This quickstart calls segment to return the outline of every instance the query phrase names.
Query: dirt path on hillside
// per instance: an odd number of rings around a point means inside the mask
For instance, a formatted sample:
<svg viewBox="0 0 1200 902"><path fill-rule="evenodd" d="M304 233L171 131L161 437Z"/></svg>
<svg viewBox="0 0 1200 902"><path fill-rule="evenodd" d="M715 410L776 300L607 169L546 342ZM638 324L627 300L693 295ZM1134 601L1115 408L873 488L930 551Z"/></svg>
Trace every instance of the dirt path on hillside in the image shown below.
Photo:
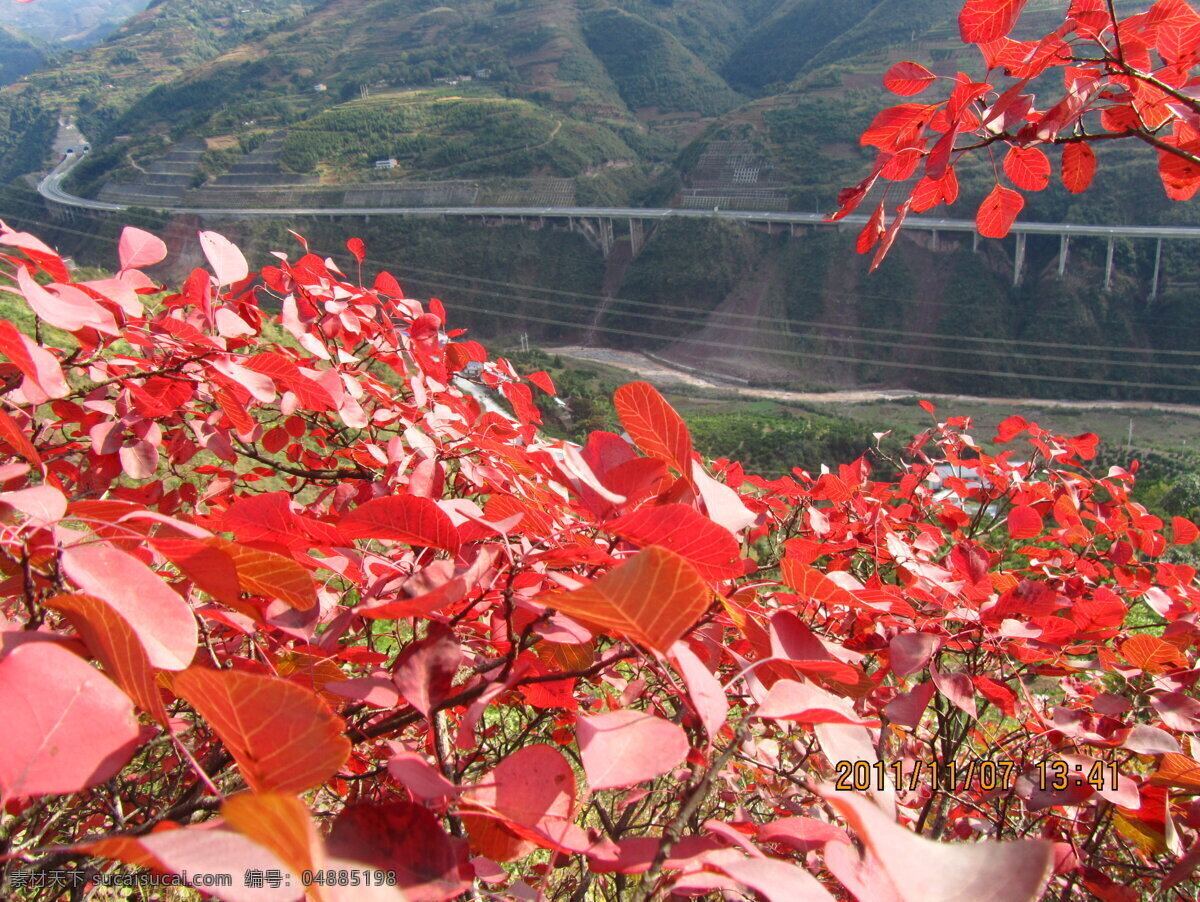
<svg viewBox="0 0 1200 902"><path fill-rule="evenodd" d="M665 385L687 385L693 387L715 389L741 396L804 404L852 404L913 399L966 402L1009 407L1037 407L1053 409L1100 410L1134 410L1172 412L1200 416L1200 406L1180 404L1130 401L1084 401L1026 398L1003 398L918 392L904 389L886 390L870 390L864 389L823 392L796 392L740 386L714 380L693 369L675 368L635 352L573 346L548 348L546 352L578 360L596 362L628 371L649 381Z"/></svg>

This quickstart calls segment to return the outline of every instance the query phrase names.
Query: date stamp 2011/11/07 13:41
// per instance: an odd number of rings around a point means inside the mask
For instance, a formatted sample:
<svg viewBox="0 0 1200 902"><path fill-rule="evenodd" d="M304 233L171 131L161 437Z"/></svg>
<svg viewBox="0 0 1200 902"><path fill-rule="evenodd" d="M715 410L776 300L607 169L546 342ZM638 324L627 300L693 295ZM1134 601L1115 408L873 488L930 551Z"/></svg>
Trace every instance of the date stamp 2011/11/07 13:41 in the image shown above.
<svg viewBox="0 0 1200 902"><path fill-rule="evenodd" d="M1118 774L1116 762L1093 760L1085 761L1053 758L1022 766L1011 760L976 759L964 762L912 761L871 762L864 760L835 762L835 788L845 791L866 791L892 788L912 791L924 786L941 791L958 791L972 789L985 792L1012 790L1018 778L1026 777L1034 788L1045 791L1063 791L1076 784L1085 784L1097 791L1117 788Z"/></svg>

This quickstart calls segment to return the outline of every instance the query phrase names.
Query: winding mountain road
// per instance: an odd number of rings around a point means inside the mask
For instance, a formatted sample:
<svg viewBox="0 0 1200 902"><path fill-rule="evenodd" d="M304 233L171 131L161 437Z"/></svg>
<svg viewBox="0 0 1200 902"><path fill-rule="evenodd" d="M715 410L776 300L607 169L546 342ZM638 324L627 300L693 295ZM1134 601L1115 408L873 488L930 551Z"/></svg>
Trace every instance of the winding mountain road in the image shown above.
<svg viewBox="0 0 1200 902"><path fill-rule="evenodd" d="M758 224L791 225L861 225L867 222L867 215L853 214L836 223L831 223L821 213L785 213L761 211L620 207L523 207L517 206L355 207L215 208L172 206L148 208L163 212L243 218L277 218L291 216L357 216L472 217L653 220L714 218ZM1118 237L1183 240L1200 240L1200 227L1176 226L1118 226L1017 221L1010 230L1015 234L1114 238ZM129 208L125 205L78 197L65 191L61 182L86 154L77 153L65 158L38 184L38 193L48 201L67 207L99 211L119 212ZM919 216L909 216L902 225L906 230L976 232L975 220Z"/></svg>

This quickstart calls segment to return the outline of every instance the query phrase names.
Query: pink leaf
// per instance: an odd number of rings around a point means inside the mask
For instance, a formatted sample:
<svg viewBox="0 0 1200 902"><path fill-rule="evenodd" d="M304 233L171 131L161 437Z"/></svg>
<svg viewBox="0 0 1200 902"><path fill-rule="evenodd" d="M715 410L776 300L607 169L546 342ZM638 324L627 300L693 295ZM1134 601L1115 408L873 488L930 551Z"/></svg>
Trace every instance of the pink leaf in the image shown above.
<svg viewBox="0 0 1200 902"><path fill-rule="evenodd" d="M299 875L292 875L284 863L270 851L238 833L225 829L209 829L205 827L187 827L151 833L138 838L117 837L93 843L79 849L100 857L118 860L140 868L148 868L160 874L235 874L229 887L204 887L204 892L223 902L297 902L302 896L298 889ZM285 876L285 882L278 888L267 883L259 887L250 887L242 876L252 870L261 872L278 871Z"/></svg>
<svg viewBox="0 0 1200 902"><path fill-rule="evenodd" d="M9 492L0 493L0 513L12 510L18 511L26 515L28 524L38 527L42 527L55 523L65 515L67 510L67 500L59 490L49 485L42 485Z"/></svg>
<svg viewBox="0 0 1200 902"><path fill-rule="evenodd" d="M401 693L409 703L428 718L435 707L443 701L450 693L451 682L462 660L462 651L451 630L439 623L429 622L429 634L423 639L405 648L398 657L394 670L394 680Z"/></svg>
<svg viewBox="0 0 1200 902"><path fill-rule="evenodd" d="M938 671L936 667L931 665L930 672L933 682L939 692L955 705L974 719L978 717L976 704L974 696L974 687L968 675L963 673L953 673L943 674Z"/></svg>
<svg viewBox="0 0 1200 902"><path fill-rule="evenodd" d="M538 843L529 838L529 832L558 834L565 831L574 815L576 800L575 776L571 766L558 750L546 744L536 744L524 747L506 757L477 783L464 798L464 803L475 803L481 811L491 813L492 818L482 814L463 814L463 821L471 835L474 846L486 856L498 861L511 861L532 851ZM529 829L518 834L512 827Z"/></svg>
<svg viewBox="0 0 1200 902"><path fill-rule="evenodd" d="M121 269L140 268L151 266L165 259L167 252L166 244L158 237L148 232L131 226L125 226L121 234L118 247Z"/></svg>
<svg viewBox="0 0 1200 902"><path fill-rule="evenodd" d="M902 633L892 638L889 644L889 661L892 671L897 677L904 678L923 669L940 643L936 636L926 633Z"/></svg>
<svg viewBox="0 0 1200 902"><path fill-rule="evenodd" d="M683 677L692 701L710 738L715 740L728 715L728 703L726 694L719 680L700 660L685 642L681 641L672 645L671 652L675 658L677 668Z"/></svg>
<svg viewBox="0 0 1200 902"><path fill-rule="evenodd" d="M18 267L16 275L19 287L30 307L35 313L49 324L69 332L75 332L85 328L92 328L109 335L119 334L113 315L97 302L82 291L71 286L63 286L61 295L55 295L37 283L24 267Z"/></svg>
<svg viewBox="0 0 1200 902"><path fill-rule="evenodd" d="M4 740L0 745L0 795L6 798L75 792L110 779L129 760L138 743L139 729L130 699L101 673L61 646L47 642L31 642L19 645L0 660L0 720L4 725Z"/></svg>
<svg viewBox="0 0 1200 902"><path fill-rule="evenodd" d="M594 791L633 785L668 772L686 758L689 746L686 735L679 726L652 715L628 709L581 718L577 725L577 735L584 768L590 788Z"/></svg>
<svg viewBox="0 0 1200 902"><path fill-rule="evenodd" d="M846 820L881 864L902 898L927 902L957 902L962 899L977 902L1032 902L1040 898L1053 870L1053 844L1046 840L1038 839L1009 842L941 843L923 838L896 824L876 806L860 796L834 792L827 784L820 793Z"/></svg>
<svg viewBox="0 0 1200 902"><path fill-rule="evenodd" d="M126 620L137 635L153 667L169 670L183 670L190 665L198 644L198 632L195 618L185 601L152 570L136 558L109 544L74 546L64 550L61 557L62 568L67 577L84 592L103 600Z"/></svg>
<svg viewBox="0 0 1200 902"><path fill-rule="evenodd" d="M807 871L798 865L772 858L745 858L735 853L714 857L712 864L727 875L759 894L769 902L833 902L834 897Z"/></svg>
<svg viewBox="0 0 1200 902"><path fill-rule="evenodd" d="M803 723L837 723L863 726L867 725L878 726L876 722L865 721L858 716L847 701L831 694L810 683L804 683L794 680L779 680L772 686L763 702L756 711L755 716L769 719L790 720Z"/></svg>
<svg viewBox="0 0 1200 902"><path fill-rule="evenodd" d="M210 231L200 231L198 235L203 252L215 274L219 285L230 285L241 281L249 276L249 267L241 251L228 239L218 233Z"/></svg>

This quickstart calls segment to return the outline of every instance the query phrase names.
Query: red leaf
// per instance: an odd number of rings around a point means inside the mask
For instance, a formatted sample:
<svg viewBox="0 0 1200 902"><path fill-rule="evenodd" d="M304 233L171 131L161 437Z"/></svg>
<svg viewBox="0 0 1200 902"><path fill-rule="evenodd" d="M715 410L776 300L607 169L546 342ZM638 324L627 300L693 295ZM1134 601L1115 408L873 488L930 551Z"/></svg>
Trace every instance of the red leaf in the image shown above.
<svg viewBox="0 0 1200 902"><path fill-rule="evenodd" d="M459 863L456 849L437 816L424 806L405 801L392 801L376 805L358 804L345 807L335 819L327 843L329 852L342 858L368 863L384 872L394 873L399 886L406 891L406 897L413 900L456 899L471 886L459 878Z"/></svg>
<svg viewBox="0 0 1200 902"><path fill-rule="evenodd" d="M614 395L614 405L623 426L633 441L647 456L660 460L673 467L687 479L691 478L692 441L686 423L653 386L645 382L633 382L618 388Z"/></svg>
<svg viewBox="0 0 1200 902"><path fill-rule="evenodd" d="M925 67L915 62L909 61L902 61L893 65L884 76L884 84L890 91L901 96L912 96L920 93L933 83L936 77Z"/></svg>
<svg viewBox="0 0 1200 902"><path fill-rule="evenodd" d="M1025 148L1014 146L1009 149L1004 159L1003 165L1005 173L1017 188L1030 191L1041 191L1049 185L1051 166L1049 159L1043 151L1036 147Z"/></svg>
<svg viewBox="0 0 1200 902"><path fill-rule="evenodd" d="M646 713L629 709L623 709L594 716L579 718L576 728L581 756L589 787L593 792L605 789L626 787L667 773L682 762L688 753L689 743L683 730L675 724Z"/></svg>
<svg viewBox="0 0 1200 902"><path fill-rule="evenodd" d="M642 547L653 545L668 549L686 559L705 579L722 581L743 575L739 545L730 532L685 504L670 504L654 507L645 507L605 524L603 529Z"/></svg>
<svg viewBox="0 0 1200 902"><path fill-rule="evenodd" d="M964 43L984 43L996 40L1007 36L1016 23L1027 0L967 0L959 16L960 35Z"/></svg>
<svg viewBox="0 0 1200 902"><path fill-rule="evenodd" d="M463 659L462 651L451 630L440 623L430 622L428 636L408 646L397 656L393 674L396 685L407 702L429 719L436 706L450 694L451 684Z"/></svg>
<svg viewBox="0 0 1200 902"><path fill-rule="evenodd" d="M841 814L880 863L903 899L985 899L989 902L1032 902L1040 897L1051 876L1053 865L1053 844L1041 839L1006 842L981 841L969 843L936 842L919 836L897 824L875 805L860 796L837 792L828 786L820 790L826 801Z"/></svg>
<svg viewBox="0 0 1200 902"><path fill-rule="evenodd" d="M113 608L101 601L88 595L69 594L56 596L46 601L46 606L63 613L113 679L140 708L166 727L168 720L149 660L134 630Z"/></svg>
<svg viewBox="0 0 1200 902"><path fill-rule="evenodd" d="M548 394L555 395L556 393L555 387L551 378L544 370L527 374L526 379Z"/></svg>
<svg viewBox="0 0 1200 902"><path fill-rule="evenodd" d="M48 399L63 398L69 394L70 390L57 359L46 350L25 337L8 321L0 319L0 353L9 359L27 378L21 389L35 404ZM34 390L31 394L31 384Z"/></svg>
<svg viewBox="0 0 1200 902"><path fill-rule="evenodd" d="M1189 520L1181 517L1172 517L1172 544L1178 546L1185 546L1193 544L1200 536L1200 529Z"/></svg>
<svg viewBox="0 0 1200 902"><path fill-rule="evenodd" d="M249 274L249 267L242 253L230 240L215 232L201 230L198 234L202 251L216 275L218 285L231 285L246 279Z"/></svg>
<svg viewBox="0 0 1200 902"><path fill-rule="evenodd" d="M510 403L517 418L521 423L539 425L543 422L541 413L534 402L532 393L528 387L520 383L506 382L501 385L501 391Z"/></svg>
<svg viewBox="0 0 1200 902"><path fill-rule="evenodd" d="M591 627L624 635L646 647L664 654L695 622L709 605L712 593L705 581L682 557L659 547L650 547L617 566L589 585L568 593L542 595L536 600Z"/></svg>
<svg viewBox="0 0 1200 902"><path fill-rule="evenodd" d="M889 664L896 677L905 678L923 669L939 645L939 637L923 632L905 632L893 637L889 644Z"/></svg>
<svg viewBox="0 0 1200 902"><path fill-rule="evenodd" d="M295 874L305 874L321 868L325 861L324 849L321 838L305 805L295 796L272 793L243 793L227 799L221 807L221 815L228 824L255 843L272 852Z"/></svg>
<svg viewBox="0 0 1200 902"><path fill-rule="evenodd" d="M1017 505L1009 513L1007 519L1008 530L1011 538L1021 540L1034 538L1040 535L1043 529L1043 519L1041 514L1033 507L1026 505Z"/></svg>
<svg viewBox="0 0 1200 902"><path fill-rule="evenodd" d="M165 557L200 589L219 601L235 604L239 601L241 591L236 570L232 558L210 540L191 538L169 538L155 537L151 541L154 548Z"/></svg>
<svg viewBox="0 0 1200 902"><path fill-rule="evenodd" d="M343 734L344 725L317 695L295 683L274 677L231 670L218 671L195 667L176 676L172 688L202 715L232 754L250 788L257 792L300 793L321 785L340 769L350 753L350 743Z"/></svg>
<svg viewBox="0 0 1200 902"><path fill-rule="evenodd" d="M129 698L100 672L54 642L26 642L0 658L0 720L4 725L4 740L0 745L0 797L7 798L70 793L104 782L117 773L131 757L138 743L139 729Z"/></svg>
<svg viewBox="0 0 1200 902"><path fill-rule="evenodd" d="M877 244L884 234L884 205L882 201L869 218L858 236L856 243L856 249L858 253L863 254L867 253Z"/></svg>
<svg viewBox="0 0 1200 902"><path fill-rule="evenodd" d="M873 146L886 153L895 153L902 149L913 145L924 128L933 117L939 105L902 104L884 110L877 114L869 127L865 130L860 138L860 143L864 146Z"/></svg>
<svg viewBox="0 0 1200 902"><path fill-rule="evenodd" d="M1017 215L1024 206L1024 198L1017 192L997 184L982 203L975 218L978 232L985 237L1002 238L1007 235Z"/></svg>
<svg viewBox="0 0 1200 902"><path fill-rule="evenodd" d="M22 457L31 464L40 469L42 465L41 457L26 434L6 412L0 410L0 439L6 443L14 453Z"/></svg>
<svg viewBox="0 0 1200 902"><path fill-rule="evenodd" d="M302 374L296 364L282 353L268 352L254 355L245 360L245 366L254 371L267 376L280 388L294 393L301 408L317 412L335 410L337 406L327 390L313 379Z"/></svg>
<svg viewBox="0 0 1200 902"><path fill-rule="evenodd" d="M113 608L134 630L152 666L165 670L182 670L190 665L198 645L198 632L195 618L188 604L152 570L136 558L107 543L69 547L61 553L61 566L66 576L85 593L101 599Z"/></svg>
<svg viewBox="0 0 1200 902"><path fill-rule="evenodd" d="M167 255L167 248L164 242L153 234L131 226L125 226L121 232L118 248L121 269L140 268L151 266L162 261Z"/></svg>
<svg viewBox="0 0 1200 902"><path fill-rule="evenodd" d="M1068 143L1063 150L1061 160L1061 173L1064 186L1072 193L1080 193L1087 190L1093 179L1097 166L1095 153L1090 146L1082 142Z"/></svg>
<svg viewBox="0 0 1200 902"><path fill-rule="evenodd" d="M345 243L348 249L355 258L360 265L365 257L366 250L364 242L358 238L351 238Z"/></svg>
<svg viewBox="0 0 1200 902"><path fill-rule="evenodd" d="M349 539L374 539L403 542L410 545L440 548L456 555L461 544L458 532L447 514L431 499L410 495L377 497L358 506L340 521L338 530Z"/></svg>

